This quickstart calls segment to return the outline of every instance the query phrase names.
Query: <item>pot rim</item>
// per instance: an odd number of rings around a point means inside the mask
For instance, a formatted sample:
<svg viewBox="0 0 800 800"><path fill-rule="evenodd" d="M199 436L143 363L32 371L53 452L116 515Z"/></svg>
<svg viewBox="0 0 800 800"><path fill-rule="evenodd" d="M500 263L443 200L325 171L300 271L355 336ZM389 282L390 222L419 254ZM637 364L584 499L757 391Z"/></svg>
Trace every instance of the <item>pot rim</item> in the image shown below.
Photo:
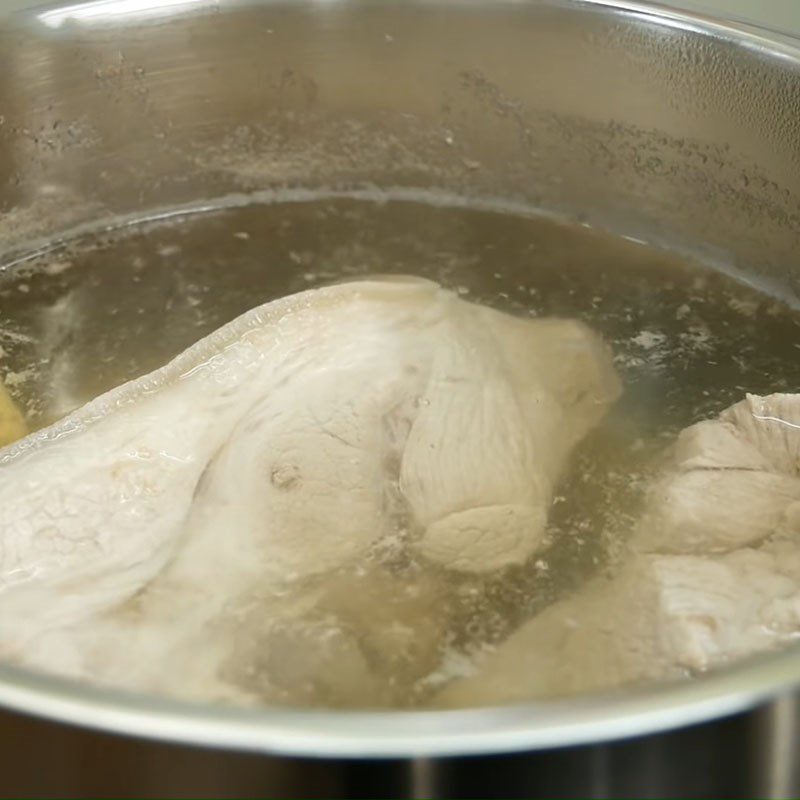
<svg viewBox="0 0 800 800"><path fill-rule="evenodd" d="M169 742L295 756L358 758L406 758L473 755L547 749L611 741L688 726L746 711L800 684L800 647L796 647L756 657L697 678L566 698L474 709L409 711L398 710L350 711L270 707L250 709L196 704L174 699L88 685L57 676L0 665L0 705L27 714L89 728Z"/></svg>
<svg viewBox="0 0 800 800"><path fill-rule="evenodd" d="M253 709L212 706L88 685L51 675L0 665L0 705L12 710L95 729L178 743L287 755L355 758L457 756L552 748L609 741L681 727L744 711L800 685L800 643L784 650L760 655L694 679L508 706L457 710L397 711L339 711L272 707ZM736 19L678 10L643 0L500 0L493 7L533 5L603 9L727 41L800 65L800 37ZM93 0L39 7L12 15L16 20L39 30L58 27L64 20L86 25L113 23L125 8L126 24L136 23L136 10L159 11L161 18L209 11L209 0L124 0ZM215 12L240 6L266 4L269 0L218 0L212 4ZM329 0L325 5L356 5L360 0ZM449 0L452 5L475 5L477 0ZM437 5L436 0L416 0L419 5ZM80 14L102 7L109 13Z"/></svg>

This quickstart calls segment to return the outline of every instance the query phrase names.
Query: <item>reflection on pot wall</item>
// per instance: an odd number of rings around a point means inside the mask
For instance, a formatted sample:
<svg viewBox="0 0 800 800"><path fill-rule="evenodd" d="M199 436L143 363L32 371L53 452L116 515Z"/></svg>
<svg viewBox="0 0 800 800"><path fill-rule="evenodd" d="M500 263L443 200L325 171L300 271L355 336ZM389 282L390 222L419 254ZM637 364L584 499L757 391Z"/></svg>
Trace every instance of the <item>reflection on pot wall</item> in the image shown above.
<svg viewBox="0 0 800 800"><path fill-rule="evenodd" d="M795 754L800 743L797 737L797 703L789 698L781 706L707 726L621 743L479 759L420 759L413 761L340 762L282 758L168 745L77 730L62 725L0 713L0 743L3 754L3 789L9 796L42 797L62 796L107 797L122 793L139 797L233 796L240 797L374 797L379 786L382 797L650 797L671 796L751 798L796 798L800 783ZM776 739L781 741L780 751L770 746ZM787 738L787 721L795 732Z"/></svg>

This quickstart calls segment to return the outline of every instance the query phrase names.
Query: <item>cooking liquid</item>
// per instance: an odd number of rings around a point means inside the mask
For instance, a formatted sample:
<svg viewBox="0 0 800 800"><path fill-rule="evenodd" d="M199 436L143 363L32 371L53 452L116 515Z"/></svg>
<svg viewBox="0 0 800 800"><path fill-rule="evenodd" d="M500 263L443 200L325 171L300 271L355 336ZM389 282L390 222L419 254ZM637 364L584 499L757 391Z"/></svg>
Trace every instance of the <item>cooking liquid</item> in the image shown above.
<svg viewBox="0 0 800 800"><path fill-rule="evenodd" d="M684 426L714 415L748 393L795 391L800 387L800 316L787 305L717 272L635 242L506 207L468 206L439 196L296 196L289 202L228 203L202 213L180 213L70 237L42 252L31 251L0 272L0 375L33 428L44 426L112 387L157 368L194 342L252 307L293 292L347 278L389 273L425 275L469 298L516 314L581 318L603 335L613 349L625 392L603 424L580 446L559 486L549 518L549 544L526 564L489 577L452 575L416 561L401 539L377 543L369 560L309 588L317 598L303 620L264 637L262 628L244 636L225 676L259 701L333 705L421 705L447 680L469 671L474 654L498 641L541 608L614 562L658 456ZM362 658L377 678L367 696L320 677L314 664L320 639L335 640L342 632L355 631ZM233 608L230 622L247 628L251 616Z"/></svg>

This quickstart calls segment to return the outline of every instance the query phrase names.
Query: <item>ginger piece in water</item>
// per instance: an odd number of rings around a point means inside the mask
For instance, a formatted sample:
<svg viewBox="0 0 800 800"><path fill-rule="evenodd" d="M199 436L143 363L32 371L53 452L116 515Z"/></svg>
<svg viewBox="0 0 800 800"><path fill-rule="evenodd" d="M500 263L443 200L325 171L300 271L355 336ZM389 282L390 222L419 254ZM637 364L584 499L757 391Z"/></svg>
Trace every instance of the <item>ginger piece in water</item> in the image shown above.
<svg viewBox="0 0 800 800"><path fill-rule="evenodd" d="M4 385L0 381L0 448L11 444L27 435L28 429L24 416L17 405L11 397Z"/></svg>

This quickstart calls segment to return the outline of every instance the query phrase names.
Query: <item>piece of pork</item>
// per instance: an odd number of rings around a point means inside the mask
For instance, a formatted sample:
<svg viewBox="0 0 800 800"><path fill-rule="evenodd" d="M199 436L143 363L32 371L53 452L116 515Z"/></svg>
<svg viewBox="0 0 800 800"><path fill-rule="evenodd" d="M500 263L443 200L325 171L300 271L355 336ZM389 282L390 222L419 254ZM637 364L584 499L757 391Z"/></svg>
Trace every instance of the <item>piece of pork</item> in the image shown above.
<svg viewBox="0 0 800 800"><path fill-rule="evenodd" d="M442 328L423 402L412 424L402 456L400 487L423 531L418 547L426 557L448 568L466 572L486 572L524 561L543 537L555 483L572 448L594 427L621 391L604 344L581 323L563 320L522 320L488 309L462 303L455 308Z"/></svg>
<svg viewBox="0 0 800 800"><path fill-rule="evenodd" d="M553 605L522 626L483 661L475 675L452 684L441 693L437 703L448 706L494 705L610 688L615 686L686 676L791 642L800 634L800 570L797 563L786 566L778 552L745 548L719 557L680 555L636 555L610 577L597 578L573 596Z"/></svg>
<svg viewBox="0 0 800 800"><path fill-rule="evenodd" d="M796 455L800 441L800 395L773 395L765 398L750 396L715 419L692 426L680 435L669 463L649 497L647 508L633 533L633 552L611 576L596 578L572 596L553 605L522 626L481 663L475 675L449 685L438 700L445 705L473 705L505 703L692 674L758 652L784 645L800 636L800 483Z"/></svg>
<svg viewBox="0 0 800 800"><path fill-rule="evenodd" d="M800 497L800 395L775 394L767 397L749 396L722 413L717 419L701 422L686 429L679 436L664 474L654 485L646 512L635 533L634 544L637 549L669 553L726 552L739 547L758 544L788 524L787 511Z"/></svg>
<svg viewBox="0 0 800 800"><path fill-rule="evenodd" d="M408 536L425 556L449 568L484 571L523 561L540 546L554 481L573 445L593 426L620 390L609 355L595 335L578 322L517 319L464 301L426 280L397 279L357 282L304 293L256 308L192 347L161 370L107 393L60 422L0 452L0 653L21 663L151 688L163 687L194 696L225 694L219 673L236 644L236 621L261 616L272 630L275 614L298 620L313 606L316 589L296 601L279 602L291 586L312 582L366 557L374 544L385 537Z"/></svg>

